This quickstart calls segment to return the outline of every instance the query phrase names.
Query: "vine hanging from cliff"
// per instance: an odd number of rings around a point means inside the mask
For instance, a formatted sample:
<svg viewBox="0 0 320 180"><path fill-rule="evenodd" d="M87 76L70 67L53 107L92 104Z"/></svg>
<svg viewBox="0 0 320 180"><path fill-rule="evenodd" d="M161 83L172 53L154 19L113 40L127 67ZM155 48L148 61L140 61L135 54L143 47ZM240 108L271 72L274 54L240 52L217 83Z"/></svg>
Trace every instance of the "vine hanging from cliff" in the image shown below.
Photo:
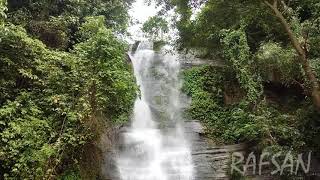
<svg viewBox="0 0 320 180"><path fill-rule="evenodd" d="M226 29L221 31L222 37L222 42L224 50L224 55L231 65L236 72L236 76L242 88L246 90L247 94L247 100L250 102L256 102L262 94L262 88L261 79L253 70L253 61L249 46L248 45L246 33L244 32L244 28L242 25L238 30L234 30Z"/></svg>

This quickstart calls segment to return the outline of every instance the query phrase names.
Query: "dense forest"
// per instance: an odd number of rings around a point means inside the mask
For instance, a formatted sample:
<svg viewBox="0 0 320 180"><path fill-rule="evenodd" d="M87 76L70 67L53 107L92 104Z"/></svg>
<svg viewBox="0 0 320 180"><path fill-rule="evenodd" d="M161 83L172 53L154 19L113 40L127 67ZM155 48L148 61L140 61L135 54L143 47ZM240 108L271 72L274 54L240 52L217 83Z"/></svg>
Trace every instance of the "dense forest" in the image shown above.
<svg viewBox="0 0 320 180"><path fill-rule="evenodd" d="M320 19L320 3L316 0L298 1L300 0L284 1L273 0L267 1L237 1L211 0L198 2L181 0L167 4L167 8L175 7L180 17L175 23L179 31L179 38L177 42L181 50L195 51L197 56L216 62L221 62L217 65L192 68L185 72L185 90L192 98L192 103L188 113L192 118L199 119L206 125L206 131L207 135L219 140L223 143L251 142L257 150L270 152L287 151L298 153L312 151L315 157L319 157L319 142L320 136L319 125L319 87ZM192 19L191 14L193 7L201 7L201 11Z"/></svg>
<svg viewBox="0 0 320 180"><path fill-rule="evenodd" d="M219 143L225 144L242 143L250 143L256 152L291 152L298 153L312 151L315 158L319 157L320 126L319 122L320 98L319 80L320 70L319 60L320 54L320 4L318 0L290 0L286 1L274 0L235 0L231 1L221 0L158 0L157 5L162 8L157 16L165 18L172 9L176 13L171 25L178 30L178 37L174 44L181 53L191 54L198 58L206 59L208 65L187 69L183 73L185 83L183 89L192 99L192 103L186 113L190 118L201 120L205 127L205 134ZM165 27L159 18L158 29ZM147 27L153 24L147 21Z"/></svg>
<svg viewBox="0 0 320 180"><path fill-rule="evenodd" d="M319 152L319 84L318 80L319 72L320 5L318 1L234 1L211 0L195 3L181 1L174 3L181 18L176 22L180 35L178 43L182 49L198 49L198 55L210 59L222 61L222 66L214 67L207 66L193 69L185 72L186 78L185 90L192 96L193 100L189 113L192 117L203 120L207 125L209 134L231 142L251 141L269 147L285 148L289 150L304 150L311 147L315 152ZM202 6L201 10L194 20L190 20L192 6Z"/></svg>
<svg viewBox="0 0 320 180"><path fill-rule="evenodd" d="M127 29L130 22L129 10L135 0L27 0L0 0L0 179L87 179L88 169L85 160L97 140L107 127L123 124L128 121L138 88L131 67L127 61L126 53L129 49L129 44L120 37L128 35ZM244 142L253 144L257 151L292 151L298 153L311 150L316 158L320 156L320 86L319 82L320 70L320 0L155 0L156 4L160 7L160 11L143 25L142 31L149 35L151 40L163 43L162 35L168 33L170 28L178 30L178 38L172 43L181 54L191 54L206 61L207 65L186 69L182 74L184 80L183 91L192 98L191 106L186 110L186 116L201 121L205 127L205 135L222 144L240 143ZM167 23L168 12L173 12L172 22Z"/></svg>
<svg viewBox="0 0 320 180"><path fill-rule="evenodd" d="M81 161L91 148L85 148L94 142L101 132L102 127L107 123L121 123L127 120L136 95L136 85L131 69L126 62L127 44L117 37L117 34L123 33L128 24L128 9L132 1L62 1L58 0L50 1L32 1L14 0L6 2L1 0L0 58L0 145L0 179L79 179L81 168L85 167Z"/></svg>

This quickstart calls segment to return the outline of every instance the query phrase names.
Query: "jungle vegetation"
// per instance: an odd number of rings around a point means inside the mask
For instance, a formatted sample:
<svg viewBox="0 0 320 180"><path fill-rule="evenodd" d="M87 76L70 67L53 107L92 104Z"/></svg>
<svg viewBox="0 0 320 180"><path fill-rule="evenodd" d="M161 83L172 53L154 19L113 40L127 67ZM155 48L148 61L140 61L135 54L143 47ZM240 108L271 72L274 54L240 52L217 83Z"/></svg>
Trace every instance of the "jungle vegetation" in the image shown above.
<svg viewBox="0 0 320 180"><path fill-rule="evenodd" d="M130 112L135 98L137 89L132 71L127 62L125 54L128 48L126 43L119 39L117 35L125 32L129 20L128 11L132 2L120 0L77 1L71 0L62 1L58 0L49 1L45 0L30 1L18 0L1 0L0 7L0 137L0 179L89 179L95 176L88 174L88 167L85 163L86 157L105 126L118 124L127 121Z"/></svg>
<svg viewBox="0 0 320 180"><path fill-rule="evenodd" d="M101 132L101 127L125 122L128 118L137 90L131 68L126 62L125 54L129 46L118 37L125 34L129 23L128 11L134 0L36 0L0 0L0 179L88 179L83 155L88 153L87 147L93 145ZM191 118L200 120L205 126L206 135L225 144L245 142L253 143L261 150L267 147L269 151L284 150L299 152L312 150L319 158L320 146L320 87L319 83L320 69L320 1L313 0L155 0L162 9L157 16L151 17L144 25L142 30L153 40L159 41L161 32L168 32L169 28L176 28L179 34L175 44L180 53L191 53L200 58L207 59L209 65L188 69L183 72L184 82L183 90L193 99L187 114ZM169 9L175 12L173 27L168 25L165 18Z"/></svg>
<svg viewBox="0 0 320 180"><path fill-rule="evenodd" d="M179 50L207 60L211 65L192 68L184 72L184 91L192 97L191 107L186 111L192 118L201 120L206 125L206 134L225 143L249 142L255 144L260 151L266 147L270 150L285 150L298 152L311 151L318 156L320 151L319 141L320 137L319 104L320 91L319 87L320 65L320 4L318 0L235 0L231 1L221 0L158 0L158 5L164 8L158 14L164 16L169 9L174 10L176 14L174 25L180 33L176 43Z"/></svg>

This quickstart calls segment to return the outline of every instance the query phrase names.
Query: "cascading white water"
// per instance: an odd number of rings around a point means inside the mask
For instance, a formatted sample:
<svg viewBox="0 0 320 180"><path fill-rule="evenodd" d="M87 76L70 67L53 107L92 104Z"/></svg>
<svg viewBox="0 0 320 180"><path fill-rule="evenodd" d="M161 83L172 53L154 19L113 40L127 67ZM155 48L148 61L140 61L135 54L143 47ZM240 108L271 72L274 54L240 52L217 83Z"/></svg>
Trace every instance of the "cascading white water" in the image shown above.
<svg viewBox="0 0 320 180"><path fill-rule="evenodd" d="M182 112L184 96L180 92L181 83L179 76L180 65L174 56L159 54L152 51L148 43L142 43L132 58L137 83L140 87L141 96L137 98L135 103L131 126L127 132L123 135L124 142L121 151L117 160L117 165L121 180L192 180L194 175L190 148L187 140L184 135Z"/></svg>

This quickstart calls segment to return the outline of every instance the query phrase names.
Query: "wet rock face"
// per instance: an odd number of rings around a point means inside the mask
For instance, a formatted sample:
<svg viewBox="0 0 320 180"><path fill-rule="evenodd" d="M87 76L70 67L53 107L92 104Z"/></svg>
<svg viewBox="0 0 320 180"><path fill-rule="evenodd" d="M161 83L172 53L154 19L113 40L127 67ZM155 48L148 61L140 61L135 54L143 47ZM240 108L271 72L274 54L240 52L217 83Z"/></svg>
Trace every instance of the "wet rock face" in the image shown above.
<svg viewBox="0 0 320 180"><path fill-rule="evenodd" d="M121 134L125 129L125 127L115 127L111 129L101 137L101 144L100 142L101 149L104 149L103 156L103 163L101 169L101 180L119 180L119 174L116 163L117 152L114 150L119 148L117 147L120 146L121 138L120 140Z"/></svg>
<svg viewBox="0 0 320 180"><path fill-rule="evenodd" d="M188 137L192 147L192 155L194 167L196 172L194 180L227 180L231 179L229 174L231 170L232 154L235 153L241 153L244 157L243 164L248 160L248 156L255 146L250 146L246 144L222 145L217 145L210 143L210 141L202 135L203 133L203 129L199 121L190 121L185 123L186 135ZM254 173L252 168L248 168L244 176L249 179L260 180L276 180L281 179L278 174L273 175L270 173L276 169L266 166L261 169L261 175L259 175L259 169L260 153L253 154L257 159L256 168ZM315 157L311 157L309 173L305 174L295 175L293 172L293 176L297 179L319 179L320 166L319 160ZM308 164L307 156L304 156L303 163ZM297 168L296 163L294 160L294 168ZM281 167L283 162L279 162Z"/></svg>
<svg viewBox="0 0 320 180"><path fill-rule="evenodd" d="M192 154L193 162L195 170L195 180L204 180L225 179L229 179L228 174L228 170L230 159L230 153L235 152L240 152L245 149L245 145L241 144L237 145L223 146L217 146L208 142L208 139L203 136L203 128L199 121L193 120L195 121L189 121L185 123L186 136L189 140L191 144L192 150Z"/></svg>
<svg viewBox="0 0 320 180"><path fill-rule="evenodd" d="M249 151L247 150L251 148L245 144L225 145L216 145L210 142L203 134L203 130L202 126L199 121L194 120L192 121L188 121L184 123L185 135L186 139L188 139L189 145L191 148L192 156L192 160L194 168L194 180L227 180L232 179L229 177L231 157L232 158L231 154L235 152L241 153L247 156ZM106 151L104 153L104 163L102 167L102 173L101 180L121 180L119 174L116 161L120 155L119 151L125 150L124 145L123 133L124 135L128 131L128 127L123 127L115 129L111 134L109 133L108 137L103 137L108 143L112 142L113 144L112 148L106 148ZM252 179L263 180L267 180L280 179L276 176L270 176L270 169L264 169L261 176L256 176L251 172L252 168L246 174ZM309 172L320 172L319 167L320 167L318 161L314 162L316 160L312 158L312 165ZM133 143L131 151L135 149L134 144ZM183 180L190 180L188 179L180 179ZM139 164L139 161L136 162ZM137 152L137 156L139 155Z"/></svg>
<svg viewBox="0 0 320 180"><path fill-rule="evenodd" d="M131 49L132 53L136 52L136 50L137 50L140 43L140 41L136 41L132 46Z"/></svg>

